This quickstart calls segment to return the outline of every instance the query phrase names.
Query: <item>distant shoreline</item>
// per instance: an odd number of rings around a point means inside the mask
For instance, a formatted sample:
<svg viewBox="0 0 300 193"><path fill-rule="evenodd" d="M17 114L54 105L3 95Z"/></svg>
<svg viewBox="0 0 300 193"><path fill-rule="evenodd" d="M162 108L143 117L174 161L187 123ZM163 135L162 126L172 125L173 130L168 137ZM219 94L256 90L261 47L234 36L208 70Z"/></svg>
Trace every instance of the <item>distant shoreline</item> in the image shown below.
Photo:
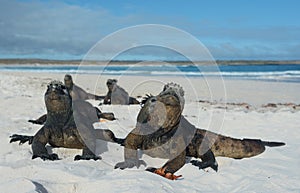
<svg viewBox="0 0 300 193"><path fill-rule="evenodd" d="M59 60L37 59L0 59L0 65L8 65L12 64L25 65L77 65L81 64L82 60ZM270 65L268 64L278 65L291 64L300 65L300 60L216 60L217 65ZM110 61L109 64L114 65L125 65L136 64L141 62L146 65L159 65L163 64L188 65L192 63L189 61L141 61L133 60L131 61L127 60L125 61ZM84 64L87 65L104 65L108 63L107 61L85 61ZM193 64L200 65L208 65L213 63L210 61L197 61Z"/></svg>

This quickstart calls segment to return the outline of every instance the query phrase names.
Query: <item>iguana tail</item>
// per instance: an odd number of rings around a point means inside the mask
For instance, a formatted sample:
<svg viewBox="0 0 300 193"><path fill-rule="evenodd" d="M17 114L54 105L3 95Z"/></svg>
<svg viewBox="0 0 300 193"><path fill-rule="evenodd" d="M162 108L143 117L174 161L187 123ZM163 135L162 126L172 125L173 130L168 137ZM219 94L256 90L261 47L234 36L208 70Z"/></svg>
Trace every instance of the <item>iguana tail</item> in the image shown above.
<svg viewBox="0 0 300 193"><path fill-rule="evenodd" d="M265 146L273 147L282 146L286 144L282 142L273 142L263 141L259 139L237 139L221 135L208 131L201 129L197 131L200 132L209 143L209 145L211 149L215 156L230 157L230 158L239 159L250 157L252 157L260 154L265 151Z"/></svg>
<svg viewBox="0 0 300 193"><path fill-rule="evenodd" d="M285 145L285 143L281 142L275 142L261 141L262 142L264 146L272 147L276 147Z"/></svg>

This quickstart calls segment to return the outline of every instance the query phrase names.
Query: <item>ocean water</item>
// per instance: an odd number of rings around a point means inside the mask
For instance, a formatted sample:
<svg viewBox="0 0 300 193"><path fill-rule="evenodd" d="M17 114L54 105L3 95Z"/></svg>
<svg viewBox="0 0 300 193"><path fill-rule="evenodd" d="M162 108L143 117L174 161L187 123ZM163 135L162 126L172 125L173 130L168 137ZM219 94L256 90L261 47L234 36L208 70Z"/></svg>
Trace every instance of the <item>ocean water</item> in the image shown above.
<svg viewBox="0 0 300 193"><path fill-rule="evenodd" d="M97 65L92 66L59 65L0 65L0 71L8 71L41 72L64 73L94 74L111 75L121 75L128 76L126 75L145 76L177 76L200 77L216 77L222 76L223 78L240 79L262 80L267 81L299 82L300 82L300 65L291 64L275 65L269 64L271 65L220 65L216 68L208 65L194 66L196 65L113 65L103 66Z"/></svg>

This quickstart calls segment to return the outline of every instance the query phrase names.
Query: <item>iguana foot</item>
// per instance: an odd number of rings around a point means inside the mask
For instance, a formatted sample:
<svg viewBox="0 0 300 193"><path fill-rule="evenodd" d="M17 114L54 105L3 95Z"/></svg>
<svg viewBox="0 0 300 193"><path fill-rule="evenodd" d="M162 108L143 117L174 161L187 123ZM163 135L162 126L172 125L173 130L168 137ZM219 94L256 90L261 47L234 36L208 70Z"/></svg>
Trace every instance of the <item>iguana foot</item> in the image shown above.
<svg viewBox="0 0 300 193"><path fill-rule="evenodd" d="M95 160L95 161L103 159L100 157L102 156L90 155L76 155L74 159L74 161L83 160L91 160L91 159Z"/></svg>
<svg viewBox="0 0 300 193"><path fill-rule="evenodd" d="M10 143L14 142L19 141L19 143L20 145L26 143L28 141L29 144L32 144L33 138L33 136L28 136L24 135L12 134L14 135L10 136L11 140L10 139Z"/></svg>
<svg viewBox="0 0 300 193"><path fill-rule="evenodd" d="M191 164L199 168L200 169L204 169L208 167L210 167L217 172L218 170L218 166L217 162L203 162L196 160L191 160L190 163L193 163Z"/></svg>
<svg viewBox="0 0 300 193"><path fill-rule="evenodd" d="M38 157L45 161L46 160L50 160L54 161L55 160L59 160L58 155L54 153L52 154L48 154L34 155L33 154L32 159L38 158Z"/></svg>
<svg viewBox="0 0 300 193"><path fill-rule="evenodd" d="M125 160L127 161L117 163L114 168L116 169L119 168L122 170L126 168L133 168L135 166L138 168L142 165L146 166L147 165L145 161L141 160Z"/></svg>
<svg viewBox="0 0 300 193"><path fill-rule="evenodd" d="M167 169L165 168L147 168L146 171L150 171L151 172L159 175L168 179L172 180L176 180L181 177L183 176L181 175L177 176L172 173L164 171Z"/></svg>

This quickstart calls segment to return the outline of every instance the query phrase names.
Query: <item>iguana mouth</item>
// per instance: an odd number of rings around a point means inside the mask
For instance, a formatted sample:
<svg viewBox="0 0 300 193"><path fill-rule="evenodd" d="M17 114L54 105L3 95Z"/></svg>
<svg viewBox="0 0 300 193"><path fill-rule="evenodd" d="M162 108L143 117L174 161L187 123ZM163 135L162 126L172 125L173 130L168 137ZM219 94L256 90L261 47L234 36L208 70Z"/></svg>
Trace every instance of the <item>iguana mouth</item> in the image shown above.
<svg viewBox="0 0 300 193"><path fill-rule="evenodd" d="M60 98L58 94L59 93L57 93L54 91L50 91L49 95L48 93L47 96L49 100L60 100Z"/></svg>
<svg viewBox="0 0 300 193"><path fill-rule="evenodd" d="M59 112L66 111L69 107L71 103L71 99L69 93L67 89L63 83L59 81L53 81L48 84L46 93L45 94L45 101L47 109L47 111L55 112Z"/></svg>

